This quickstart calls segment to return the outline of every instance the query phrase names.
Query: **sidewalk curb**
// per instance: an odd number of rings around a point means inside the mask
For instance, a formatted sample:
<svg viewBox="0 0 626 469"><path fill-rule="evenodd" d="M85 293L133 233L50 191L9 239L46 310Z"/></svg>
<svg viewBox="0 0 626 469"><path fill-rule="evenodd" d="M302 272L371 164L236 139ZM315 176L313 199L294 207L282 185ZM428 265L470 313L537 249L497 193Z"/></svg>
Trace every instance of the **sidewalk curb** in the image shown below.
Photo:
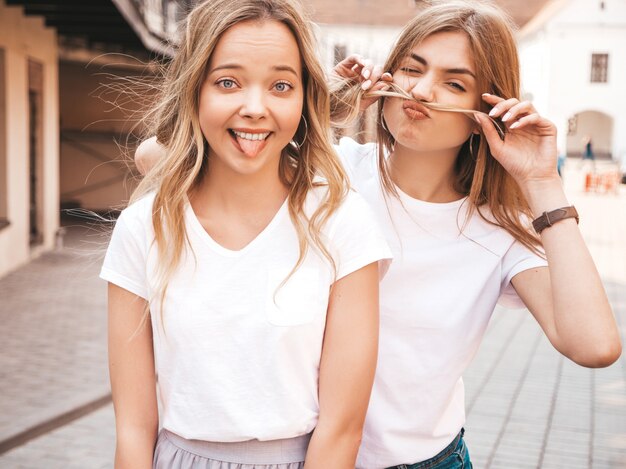
<svg viewBox="0 0 626 469"><path fill-rule="evenodd" d="M34 439L66 425L107 405L112 402L111 393L103 396L74 409L40 423L0 442L0 455L5 453Z"/></svg>

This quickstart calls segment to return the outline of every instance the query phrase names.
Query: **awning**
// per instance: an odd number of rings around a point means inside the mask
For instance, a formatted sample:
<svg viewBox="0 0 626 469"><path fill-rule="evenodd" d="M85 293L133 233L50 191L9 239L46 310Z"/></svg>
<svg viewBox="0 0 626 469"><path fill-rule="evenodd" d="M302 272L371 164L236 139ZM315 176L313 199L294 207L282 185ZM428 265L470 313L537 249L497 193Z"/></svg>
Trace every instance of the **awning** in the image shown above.
<svg viewBox="0 0 626 469"><path fill-rule="evenodd" d="M142 3L134 0L5 0L7 5L23 7L25 14L43 17L45 21L46 26L55 28L60 36L81 38L87 41L88 46L101 44L116 45L126 50L135 51L150 51L165 55L171 55L171 50L163 38L153 33L146 27L139 9Z"/></svg>

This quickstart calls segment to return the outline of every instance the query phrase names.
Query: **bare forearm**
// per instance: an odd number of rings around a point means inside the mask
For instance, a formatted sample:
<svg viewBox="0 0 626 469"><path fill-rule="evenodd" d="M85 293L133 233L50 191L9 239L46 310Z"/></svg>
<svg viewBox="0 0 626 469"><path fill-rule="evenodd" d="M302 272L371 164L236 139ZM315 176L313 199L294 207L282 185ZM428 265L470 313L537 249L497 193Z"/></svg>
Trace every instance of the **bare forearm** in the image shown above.
<svg viewBox="0 0 626 469"><path fill-rule="evenodd" d="M153 428L149 428L118 430L116 445L115 462L115 469L138 469L143 468L148 469L152 468L154 450L157 436L156 424Z"/></svg>
<svg viewBox="0 0 626 469"><path fill-rule="evenodd" d="M109 288L109 370L116 421L116 446L115 469L138 468L151 468L158 427L158 413L152 332L150 320L141 323L147 306L145 301L130 292L110 283Z"/></svg>
<svg viewBox="0 0 626 469"><path fill-rule="evenodd" d="M362 430L361 428L347 429L342 430L338 428L330 429L322 428L318 425L312 436L307 453L304 469L354 469L356 458L360 443Z"/></svg>
<svg viewBox="0 0 626 469"><path fill-rule="evenodd" d="M614 317L599 274L578 227L574 219L565 219L542 231L541 237L548 261L549 266L556 347L567 356L578 363L588 366L604 366L619 357L619 337ZM563 190L560 180L556 180L532 183L527 186L526 196L535 217L552 210L570 205Z"/></svg>

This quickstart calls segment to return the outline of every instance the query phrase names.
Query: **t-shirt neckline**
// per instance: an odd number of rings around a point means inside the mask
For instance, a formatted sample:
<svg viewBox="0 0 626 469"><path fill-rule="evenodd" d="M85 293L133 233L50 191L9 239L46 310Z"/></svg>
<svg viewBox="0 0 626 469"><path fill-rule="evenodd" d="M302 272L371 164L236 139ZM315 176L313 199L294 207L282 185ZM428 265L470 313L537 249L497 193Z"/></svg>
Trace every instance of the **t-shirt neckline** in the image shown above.
<svg viewBox="0 0 626 469"><path fill-rule="evenodd" d="M210 234L206 231L197 217L188 198L185 207L186 216L192 228L205 243L213 250L221 255L228 257L238 257L243 255L264 239L281 221L287 212L288 203L289 197L286 197L280 207L265 228L254 237L249 243L239 250L232 250L223 246L213 239Z"/></svg>
<svg viewBox="0 0 626 469"><path fill-rule="evenodd" d="M403 191L396 185L394 186L402 203L406 208L413 209L433 211L445 211L460 208L463 203L467 200L467 196L464 196L459 199L449 202L430 202L414 198Z"/></svg>

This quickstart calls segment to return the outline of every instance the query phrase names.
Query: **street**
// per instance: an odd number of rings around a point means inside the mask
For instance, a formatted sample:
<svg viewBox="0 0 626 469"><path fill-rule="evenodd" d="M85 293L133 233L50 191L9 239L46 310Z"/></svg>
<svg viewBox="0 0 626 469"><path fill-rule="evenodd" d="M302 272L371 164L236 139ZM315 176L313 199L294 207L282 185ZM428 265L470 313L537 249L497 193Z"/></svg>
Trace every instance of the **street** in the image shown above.
<svg viewBox="0 0 626 469"><path fill-rule="evenodd" d="M68 226L63 248L46 254L0 279L0 396L0 468L112 468L115 436L113 411L109 395L106 349L106 286L97 276L106 245L108 227L79 224ZM484 341L465 378L467 403L466 441L475 467L492 469L557 468L626 468L626 359L624 355L610 368L595 370L579 367L563 357L553 349L527 310L498 310L493 317ZM584 193L584 174L576 161L568 161L565 172L565 185L569 197L580 213L580 226L601 274L624 339L626 328L626 186L622 185L617 193ZM608 164L597 163L599 172L609 168Z"/></svg>

